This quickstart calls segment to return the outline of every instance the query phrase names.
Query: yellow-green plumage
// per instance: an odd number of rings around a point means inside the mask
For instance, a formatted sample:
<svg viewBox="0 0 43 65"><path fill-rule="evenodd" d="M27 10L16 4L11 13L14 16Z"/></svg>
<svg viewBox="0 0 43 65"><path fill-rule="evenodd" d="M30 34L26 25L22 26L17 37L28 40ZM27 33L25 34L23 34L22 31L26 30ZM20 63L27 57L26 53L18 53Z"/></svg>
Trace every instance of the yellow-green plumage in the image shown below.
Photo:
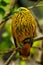
<svg viewBox="0 0 43 65"><path fill-rule="evenodd" d="M27 8L24 8L24 7L19 8L19 11L16 12L14 15L12 19L12 24L11 25L12 25L12 34L13 34L13 36L16 39L16 43L18 45L19 42L22 42L22 40L24 40L24 39L29 37L30 38L30 37L35 37L36 36L36 22L35 19L31 13L30 10L28 10ZM30 49L30 47L28 43L23 46L22 49L20 49L20 53L21 53L21 55L23 55L23 56L27 56L29 52ZM22 49L25 50L22 52ZM28 49L28 51L26 51L26 49ZM26 53L27 52L27 54ZM26 51L26 52L25 52ZM25 53L25 54L24 53Z"/></svg>

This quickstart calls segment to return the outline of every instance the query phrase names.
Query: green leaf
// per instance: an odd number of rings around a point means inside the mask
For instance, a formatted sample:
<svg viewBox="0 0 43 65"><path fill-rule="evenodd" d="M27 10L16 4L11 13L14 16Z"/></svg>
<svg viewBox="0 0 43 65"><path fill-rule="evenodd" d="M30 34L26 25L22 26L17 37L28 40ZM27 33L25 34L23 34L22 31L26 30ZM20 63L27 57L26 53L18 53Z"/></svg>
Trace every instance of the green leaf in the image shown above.
<svg viewBox="0 0 43 65"><path fill-rule="evenodd" d="M7 6L9 4L7 3L6 2L2 0L1 3L2 6Z"/></svg>
<svg viewBox="0 0 43 65"><path fill-rule="evenodd" d="M0 14L4 15L5 14L5 10L4 9L0 7Z"/></svg>
<svg viewBox="0 0 43 65"><path fill-rule="evenodd" d="M26 62L23 60L21 60L20 63L20 65L26 65Z"/></svg>
<svg viewBox="0 0 43 65"><path fill-rule="evenodd" d="M35 41L37 42L34 42L32 46L35 47L41 46L40 45L40 41ZM30 51L33 55L36 51L36 48L31 48Z"/></svg>
<svg viewBox="0 0 43 65"><path fill-rule="evenodd" d="M12 47L13 44L12 43L10 39L7 38L9 37L5 38L4 39L0 44L0 50L6 50Z"/></svg>
<svg viewBox="0 0 43 65"><path fill-rule="evenodd" d="M2 37L6 38L8 35L7 31L6 33L5 31L2 35Z"/></svg>
<svg viewBox="0 0 43 65"><path fill-rule="evenodd" d="M34 42L32 46L40 46L40 41L35 41L37 42Z"/></svg>

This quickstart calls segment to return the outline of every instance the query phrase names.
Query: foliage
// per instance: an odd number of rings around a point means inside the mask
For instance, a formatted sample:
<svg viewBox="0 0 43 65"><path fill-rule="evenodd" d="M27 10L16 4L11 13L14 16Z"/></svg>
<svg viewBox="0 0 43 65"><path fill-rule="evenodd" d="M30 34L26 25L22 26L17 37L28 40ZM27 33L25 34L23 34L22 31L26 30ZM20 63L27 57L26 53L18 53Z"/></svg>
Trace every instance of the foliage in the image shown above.
<svg viewBox="0 0 43 65"><path fill-rule="evenodd" d="M7 6L9 4L7 3L3 0L1 0L0 5L3 6Z"/></svg>
<svg viewBox="0 0 43 65"><path fill-rule="evenodd" d="M5 10L4 9L0 7L0 14L4 15L5 14Z"/></svg>
<svg viewBox="0 0 43 65"><path fill-rule="evenodd" d="M9 24L10 22L9 20L7 24L6 22L6 25L4 27L4 31L2 32L1 30L0 33L1 33L0 38L1 39L0 44L0 51L10 50L8 49L13 48L15 48L15 46L12 42L11 38L12 36L11 29L11 25ZM2 15L2 18L6 18L4 17L9 5L11 0L0 0L0 15ZM18 3L17 3L14 8L11 9L10 14L14 14L14 13L18 7L19 6ZM30 52L33 54L35 54L36 49L35 48L31 48ZM39 46L40 42L41 41L36 41L38 42L33 43L33 46ZM21 60L19 64L22 65L26 65L25 62L26 61ZM40 12L38 13L43 14L43 8L39 7L41 8L38 8ZM42 20L40 19L39 21L42 26L43 24L43 15L40 16L42 16ZM19 53L17 51L16 57L19 58ZM1 54L0 52L0 57L3 57L4 53ZM37 14L37 11L36 10L35 13L39 16L41 15ZM36 9L37 9L37 8L36 7ZM42 22L41 23L41 21L42 21Z"/></svg>

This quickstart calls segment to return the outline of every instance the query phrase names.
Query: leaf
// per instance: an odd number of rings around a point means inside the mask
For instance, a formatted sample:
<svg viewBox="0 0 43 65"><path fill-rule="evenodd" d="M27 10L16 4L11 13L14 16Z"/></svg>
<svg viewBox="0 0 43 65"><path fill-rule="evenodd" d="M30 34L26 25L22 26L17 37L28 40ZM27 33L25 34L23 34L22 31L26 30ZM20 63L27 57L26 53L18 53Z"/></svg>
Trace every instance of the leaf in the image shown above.
<svg viewBox="0 0 43 65"><path fill-rule="evenodd" d="M9 33L5 32L2 34L2 38L3 36L4 38L8 36L8 34Z"/></svg>
<svg viewBox="0 0 43 65"><path fill-rule="evenodd" d="M32 46L34 47L39 46L40 46L40 41L35 41L37 42L34 42ZM33 54L36 52L36 48L31 48L30 52Z"/></svg>
<svg viewBox="0 0 43 65"><path fill-rule="evenodd" d="M5 14L5 10L4 9L0 7L0 14L4 15Z"/></svg>
<svg viewBox="0 0 43 65"><path fill-rule="evenodd" d="M20 65L26 65L26 62L23 60L21 60L20 63Z"/></svg>
<svg viewBox="0 0 43 65"><path fill-rule="evenodd" d="M13 44L12 43L9 36L5 38L4 38L0 44L0 50L6 50L12 47Z"/></svg>
<svg viewBox="0 0 43 65"><path fill-rule="evenodd" d="M34 42L32 46L40 46L40 41L35 41L37 42Z"/></svg>
<svg viewBox="0 0 43 65"><path fill-rule="evenodd" d="M6 2L2 0L1 3L2 6L7 6L9 4L7 3Z"/></svg>

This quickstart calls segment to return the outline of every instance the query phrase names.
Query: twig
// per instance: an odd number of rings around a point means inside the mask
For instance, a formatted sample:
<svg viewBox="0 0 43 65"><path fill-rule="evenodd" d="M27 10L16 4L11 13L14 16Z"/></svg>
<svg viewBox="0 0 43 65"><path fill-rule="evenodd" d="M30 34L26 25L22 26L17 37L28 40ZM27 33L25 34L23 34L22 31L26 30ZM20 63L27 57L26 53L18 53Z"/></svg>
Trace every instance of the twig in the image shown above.
<svg viewBox="0 0 43 65"><path fill-rule="evenodd" d="M17 47L13 52L5 63L4 65L7 65L14 55L19 48Z"/></svg>
<svg viewBox="0 0 43 65"><path fill-rule="evenodd" d="M16 52L17 51L14 51L5 63L4 65L7 65L8 63Z"/></svg>
<svg viewBox="0 0 43 65"><path fill-rule="evenodd" d="M3 19L1 23L0 24L0 26L3 22L8 20L10 15L11 15L11 11L15 6L14 7L16 0L11 0L11 2L8 9L5 14L4 21Z"/></svg>
<svg viewBox="0 0 43 65"><path fill-rule="evenodd" d="M3 20L0 24L0 32L2 30L6 23L6 21L10 19L11 17L12 19L12 15L9 15L4 19Z"/></svg>
<svg viewBox="0 0 43 65"><path fill-rule="evenodd" d="M6 16L5 19L3 19L1 23L0 24L0 25L4 23L6 23L7 19L8 20L13 16L9 14L9 15Z"/></svg>
<svg viewBox="0 0 43 65"><path fill-rule="evenodd" d="M43 35L39 36L35 38L34 38L33 42L40 40L43 40Z"/></svg>
<svg viewBox="0 0 43 65"><path fill-rule="evenodd" d="M33 38L27 38L21 42L24 43L26 43L29 42L27 43L31 42L35 42L39 40L43 40L43 35Z"/></svg>
<svg viewBox="0 0 43 65"><path fill-rule="evenodd" d="M39 4L41 5L31 6L27 8L31 9L39 7L43 7L43 5Z"/></svg>
<svg viewBox="0 0 43 65"><path fill-rule="evenodd" d="M0 54L8 53L9 52L14 50L14 48L10 48L7 50L0 50Z"/></svg>
<svg viewBox="0 0 43 65"><path fill-rule="evenodd" d="M10 7L6 13L4 19L0 24L0 30L3 28L6 23L6 21L10 19L11 13L10 14L12 8L13 10L14 6L14 5L16 1L14 0L12 0L10 4ZM43 6L43 5L36 5L40 2L38 1L32 6L28 8L30 9L36 7L38 7ZM13 14L12 13L12 15L13 15Z"/></svg>
<svg viewBox="0 0 43 65"><path fill-rule="evenodd" d="M32 48L34 48L38 49L42 51L43 49L39 47L35 46L32 46Z"/></svg>
<svg viewBox="0 0 43 65"><path fill-rule="evenodd" d="M39 4L40 0L39 0L32 6L28 7L30 10L37 7L43 7L43 5L40 4L39 6ZM38 21L38 19L35 15L35 19L38 26L40 32L42 33L42 29Z"/></svg>
<svg viewBox="0 0 43 65"><path fill-rule="evenodd" d="M0 54L7 53L14 50L14 48L10 48L9 50L3 50L5 51L0 50ZM38 37L37 37L33 39L33 42L40 40L43 40L43 35ZM26 41L26 42L30 42L28 41L30 40ZM23 44L22 43L22 45L23 45Z"/></svg>
<svg viewBox="0 0 43 65"><path fill-rule="evenodd" d="M14 51L16 51L20 48L18 46L13 52L11 55L5 63L5 65L9 64L8 63L16 52ZM43 39L43 35L38 37L37 37L33 39L33 42L40 40L42 40ZM28 42L29 42L29 41L28 40ZM21 47L22 49L22 46ZM35 47L34 46L34 48L35 48Z"/></svg>
<svg viewBox="0 0 43 65"><path fill-rule="evenodd" d="M40 33L42 33L42 29L38 21L38 19L35 15L35 19L38 27Z"/></svg>
<svg viewBox="0 0 43 65"><path fill-rule="evenodd" d="M10 19L11 15L11 11L15 6L14 7L16 0L12 0L9 6L10 7L6 13L5 12L5 16L0 24L0 30L3 28L6 23L6 21Z"/></svg>
<svg viewBox="0 0 43 65"><path fill-rule="evenodd" d="M5 14L5 16L8 15L15 6L14 6L17 0L11 0L11 2L8 9Z"/></svg>
<svg viewBox="0 0 43 65"><path fill-rule="evenodd" d="M40 1L41 0L37 0L37 3L36 1L34 5L29 7L29 9L33 9L32 8L43 6L42 5L38 5Z"/></svg>
<svg viewBox="0 0 43 65"><path fill-rule="evenodd" d="M34 7L39 4L40 0L37 0L34 5Z"/></svg>

